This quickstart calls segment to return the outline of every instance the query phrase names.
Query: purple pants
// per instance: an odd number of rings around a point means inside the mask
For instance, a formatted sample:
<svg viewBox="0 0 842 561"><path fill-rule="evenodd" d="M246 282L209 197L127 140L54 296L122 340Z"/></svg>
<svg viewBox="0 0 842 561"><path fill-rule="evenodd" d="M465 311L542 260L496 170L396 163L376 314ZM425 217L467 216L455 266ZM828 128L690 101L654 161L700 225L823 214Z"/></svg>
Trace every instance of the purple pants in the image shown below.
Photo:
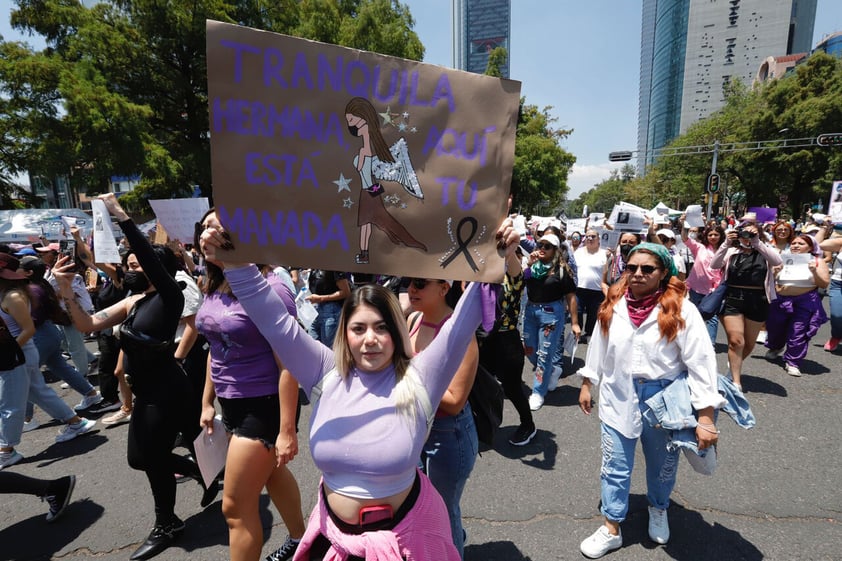
<svg viewBox="0 0 842 561"><path fill-rule="evenodd" d="M817 332L821 325L825 323L828 319L821 302L821 298L816 289L799 296L780 296L769 305L768 317L766 323L768 333L766 346L770 349L780 349L786 346L786 350L783 357L786 364L798 367L807 353L809 341Z"/></svg>

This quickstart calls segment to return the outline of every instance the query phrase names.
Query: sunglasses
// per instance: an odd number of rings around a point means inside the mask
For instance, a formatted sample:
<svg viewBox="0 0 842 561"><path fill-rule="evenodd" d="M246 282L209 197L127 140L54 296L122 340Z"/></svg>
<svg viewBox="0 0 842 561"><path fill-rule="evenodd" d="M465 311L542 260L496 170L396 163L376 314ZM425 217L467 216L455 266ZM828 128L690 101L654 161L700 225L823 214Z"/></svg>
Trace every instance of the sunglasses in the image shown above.
<svg viewBox="0 0 842 561"><path fill-rule="evenodd" d="M419 290L423 290L429 283L434 282L426 279L420 278L413 278L410 282L413 287Z"/></svg>
<svg viewBox="0 0 842 561"><path fill-rule="evenodd" d="M539 243L537 246L539 249L547 251L555 248L556 247L551 244L547 243Z"/></svg>
<svg viewBox="0 0 842 561"><path fill-rule="evenodd" d="M631 275L636 274L639 269L641 273L645 275L649 275L653 274L656 270L660 270L660 268L655 266L649 265L643 265L639 266L634 264L627 264L625 268Z"/></svg>
<svg viewBox="0 0 842 561"><path fill-rule="evenodd" d="M585 239L590 241L593 240L597 239L597 236L595 235L587 235L586 234Z"/></svg>

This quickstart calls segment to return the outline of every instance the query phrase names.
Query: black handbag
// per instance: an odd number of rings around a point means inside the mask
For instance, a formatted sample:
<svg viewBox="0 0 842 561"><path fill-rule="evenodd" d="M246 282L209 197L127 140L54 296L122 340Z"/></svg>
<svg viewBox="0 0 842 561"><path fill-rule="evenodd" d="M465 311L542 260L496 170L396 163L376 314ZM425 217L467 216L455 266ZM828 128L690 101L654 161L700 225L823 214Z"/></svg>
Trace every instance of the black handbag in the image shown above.
<svg viewBox="0 0 842 561"><path fill-rule="evenodd" d="M495 433L502 423L504 393L502 387L493 374L479 364L474 383L468 398L471 408L479 441L489 446L493 446Z"/></svg>
<svg viewBox="0 0 842 561"><path fill-rule="evenodd" d="M26 359L23 351L15 338L9 330L4 320L0 316L0 371L9 371L25 363Z"/></svg>
<svg viewBox="0 0 842 561"><path fill-rule="evenodd" d="M723 281L714 291L706 295L699 303L697 307L703 319L707 321L716 316L720 315L724 304L725 296L727 289L727 284Z"/></svg>

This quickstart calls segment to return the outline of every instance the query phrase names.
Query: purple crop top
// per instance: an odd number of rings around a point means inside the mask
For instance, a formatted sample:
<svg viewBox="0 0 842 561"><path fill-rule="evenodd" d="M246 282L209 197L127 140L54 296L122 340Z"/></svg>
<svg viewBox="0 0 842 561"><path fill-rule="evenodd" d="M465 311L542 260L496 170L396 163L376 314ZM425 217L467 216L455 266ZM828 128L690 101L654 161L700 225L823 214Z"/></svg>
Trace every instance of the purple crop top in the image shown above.
<svg viewBox="0 0 842 561"><path fill-rule="evenodd" d="M411 422L395 409L395 371L391 366L381 372L369 373L353 369L344 381L337 375L328 376L323 383L321 398L315 404L311 418L310 443L312 456L328 488L347 496L366 499L388 497L409 488L414 480L421 448L426 438L427 419L422 406L417 402L415 422ZM311 338L286 311L281 301L254 266L224 271L231 287L244 309L288 369L308 394L319 381L335 368L333 351ZM433 409L437 407L459 365L482 317L480 283L472 283L459 302L453 316L427 348L412 359L412 365L427 393Z"/></svg>

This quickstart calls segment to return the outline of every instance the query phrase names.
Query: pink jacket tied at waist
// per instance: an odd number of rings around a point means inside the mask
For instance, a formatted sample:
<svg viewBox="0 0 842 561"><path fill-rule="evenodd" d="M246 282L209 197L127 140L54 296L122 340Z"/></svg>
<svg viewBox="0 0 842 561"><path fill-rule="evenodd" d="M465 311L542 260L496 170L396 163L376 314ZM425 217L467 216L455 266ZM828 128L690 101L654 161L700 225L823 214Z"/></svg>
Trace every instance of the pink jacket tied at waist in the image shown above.
<svg viewBox="0 0 842 561"><path fill-rule="evenodd" d="M403 519L391 530L372 531L356 535L343 533L330 518L322 493L318 492L318 501L312 512L304 535L292 561L309 561L309 549L319 534L323 534L332 544L323 561L345 561L349 555L361 557L368 561L400 561L405 557L407 561L459 561L460 557L453 543L447 512L443 501L426 476L419 472L421 487L416 503Z"/></svg>

